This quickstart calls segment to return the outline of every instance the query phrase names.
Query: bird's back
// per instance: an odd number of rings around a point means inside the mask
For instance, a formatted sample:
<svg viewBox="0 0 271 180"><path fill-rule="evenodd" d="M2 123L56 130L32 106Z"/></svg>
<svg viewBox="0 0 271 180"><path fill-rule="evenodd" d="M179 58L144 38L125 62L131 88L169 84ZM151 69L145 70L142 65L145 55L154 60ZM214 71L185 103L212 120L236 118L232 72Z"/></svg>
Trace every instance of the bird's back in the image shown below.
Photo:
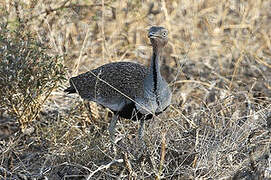
<svg viewBox="0 0 271 180"><path fill-rule="evenodd" d="M80 96L84 99L97 102L104 106L116 111L120 109L125 105L131 101L122 94L124 94L134 100L136 96L143 96L143 85L144 79L148 72L148 68L139 64L130 62L117 62L113 63L106 64L88 72L79 75L70 79L70 84L71 86L69 90L71 92L78 92ZM117 92L118 89L121 93Z"/></svg>

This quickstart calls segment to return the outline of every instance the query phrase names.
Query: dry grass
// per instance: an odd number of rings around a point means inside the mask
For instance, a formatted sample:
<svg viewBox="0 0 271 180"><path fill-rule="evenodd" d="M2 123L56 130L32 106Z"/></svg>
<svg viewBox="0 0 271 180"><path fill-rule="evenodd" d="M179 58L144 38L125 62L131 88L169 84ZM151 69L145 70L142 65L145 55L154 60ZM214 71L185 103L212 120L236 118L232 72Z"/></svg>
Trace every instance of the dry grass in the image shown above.
<svg viewBox="0 0 271 180"><path fill-rule="evenodd" d="M66 96L61 87L53 91L42 106L41 112L29 123L34 130L31 134L21 133L16 120L7 116L6 107L1 107L0 133L6 135L0 137L0 177L6 179L27 178L72 179L206 179L271 179L270 133L271 123L270 87L271 83L271 0L250 0L244 1L232 0L224 1L216 0L194 1L189 0L155 1L97 1L67 0L57 1L47 0L0 2L2 10L1 21L8 23L8 29L12 30L23 24L24 30L33 34L37 40L50 46L47 53L64 56L64 63L68 68L67 78L113 61L135 61L148 65L151 52L146 32L150 25L162 25L170 30L170 40L166 50L162 68L163 74L170 83L174 93L172 105L165 113L147 123L145 139L148 151L142 151L136 137L138 127L136 123L123 119L117 124L118 150L113 152L109 139L107 129L112 113L92 103L93 114L91 118L86 107L78 96Z"/></svg>

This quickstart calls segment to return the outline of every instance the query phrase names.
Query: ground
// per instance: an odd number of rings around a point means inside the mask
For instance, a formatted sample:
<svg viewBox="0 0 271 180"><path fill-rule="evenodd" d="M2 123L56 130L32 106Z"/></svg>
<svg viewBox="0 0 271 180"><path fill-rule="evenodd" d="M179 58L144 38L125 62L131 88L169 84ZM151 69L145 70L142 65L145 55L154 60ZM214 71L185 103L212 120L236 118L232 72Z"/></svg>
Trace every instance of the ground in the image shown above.
<svg viewBox="0 0 271 180"><path fill-rule="evenodd" d="M115 1L111 0L93 1L89 0L31 1L0 1L0 6L2 10L1 21L8 24L7 28L12 30L23 24L24 31L32 34L35 39L51 47L45 52L52 56L60 55L66 68L65 79L69 78L109 62L130 61L148 65L151 54L150 42L147 37L147 29L153 25L165 26L169 31L169 42L165 50L161 70L164 77L169 82L173 93L172 104L166 112L147 122L144 139L147 149L143 149L137 138L138 123L123 119L117 123L117 146L113 149L107 128L113 113L93 103L89 103L93 114L89 114L89 108L78 95L67 95L63 91L68 85L68 81L59 81L58 86L53 86L47 94L41 94L37 114L31 118L23 113L19 116L10 116L8 108L0 105L0 179L172 179L271 179L271 158L270 153L271 131L271 70L271 0L228 1L212 0L193 1L189 0L155 1ZM4 92L0 97L6 97Z"/></svg>

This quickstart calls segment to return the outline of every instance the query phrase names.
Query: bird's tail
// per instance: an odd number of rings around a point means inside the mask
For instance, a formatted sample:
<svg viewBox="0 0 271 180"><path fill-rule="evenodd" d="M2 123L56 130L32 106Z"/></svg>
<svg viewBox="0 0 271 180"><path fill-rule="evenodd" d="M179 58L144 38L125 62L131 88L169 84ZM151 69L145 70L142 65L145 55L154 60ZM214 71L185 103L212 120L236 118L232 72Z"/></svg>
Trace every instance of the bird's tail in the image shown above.
<svg viewBox="0 0 271 180"><path fill-rule="evenodd" d="M76 93L76 89L72 86L68 87L68 88L63 91L66 92L69 94Z"/></svg>

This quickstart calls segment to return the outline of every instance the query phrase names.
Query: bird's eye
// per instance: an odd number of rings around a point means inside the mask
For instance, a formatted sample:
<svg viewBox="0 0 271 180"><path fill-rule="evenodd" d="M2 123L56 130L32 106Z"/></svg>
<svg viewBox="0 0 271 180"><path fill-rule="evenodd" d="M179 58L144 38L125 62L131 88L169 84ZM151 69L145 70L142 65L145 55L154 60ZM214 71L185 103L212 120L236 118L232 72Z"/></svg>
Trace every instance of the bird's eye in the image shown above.
<svg viewBox="0 0 271 180"><path fill-rule="evenodd" d="M167 36L167 32L165 30L163 33L162 31L162 36L165 37Z"/></svg>

